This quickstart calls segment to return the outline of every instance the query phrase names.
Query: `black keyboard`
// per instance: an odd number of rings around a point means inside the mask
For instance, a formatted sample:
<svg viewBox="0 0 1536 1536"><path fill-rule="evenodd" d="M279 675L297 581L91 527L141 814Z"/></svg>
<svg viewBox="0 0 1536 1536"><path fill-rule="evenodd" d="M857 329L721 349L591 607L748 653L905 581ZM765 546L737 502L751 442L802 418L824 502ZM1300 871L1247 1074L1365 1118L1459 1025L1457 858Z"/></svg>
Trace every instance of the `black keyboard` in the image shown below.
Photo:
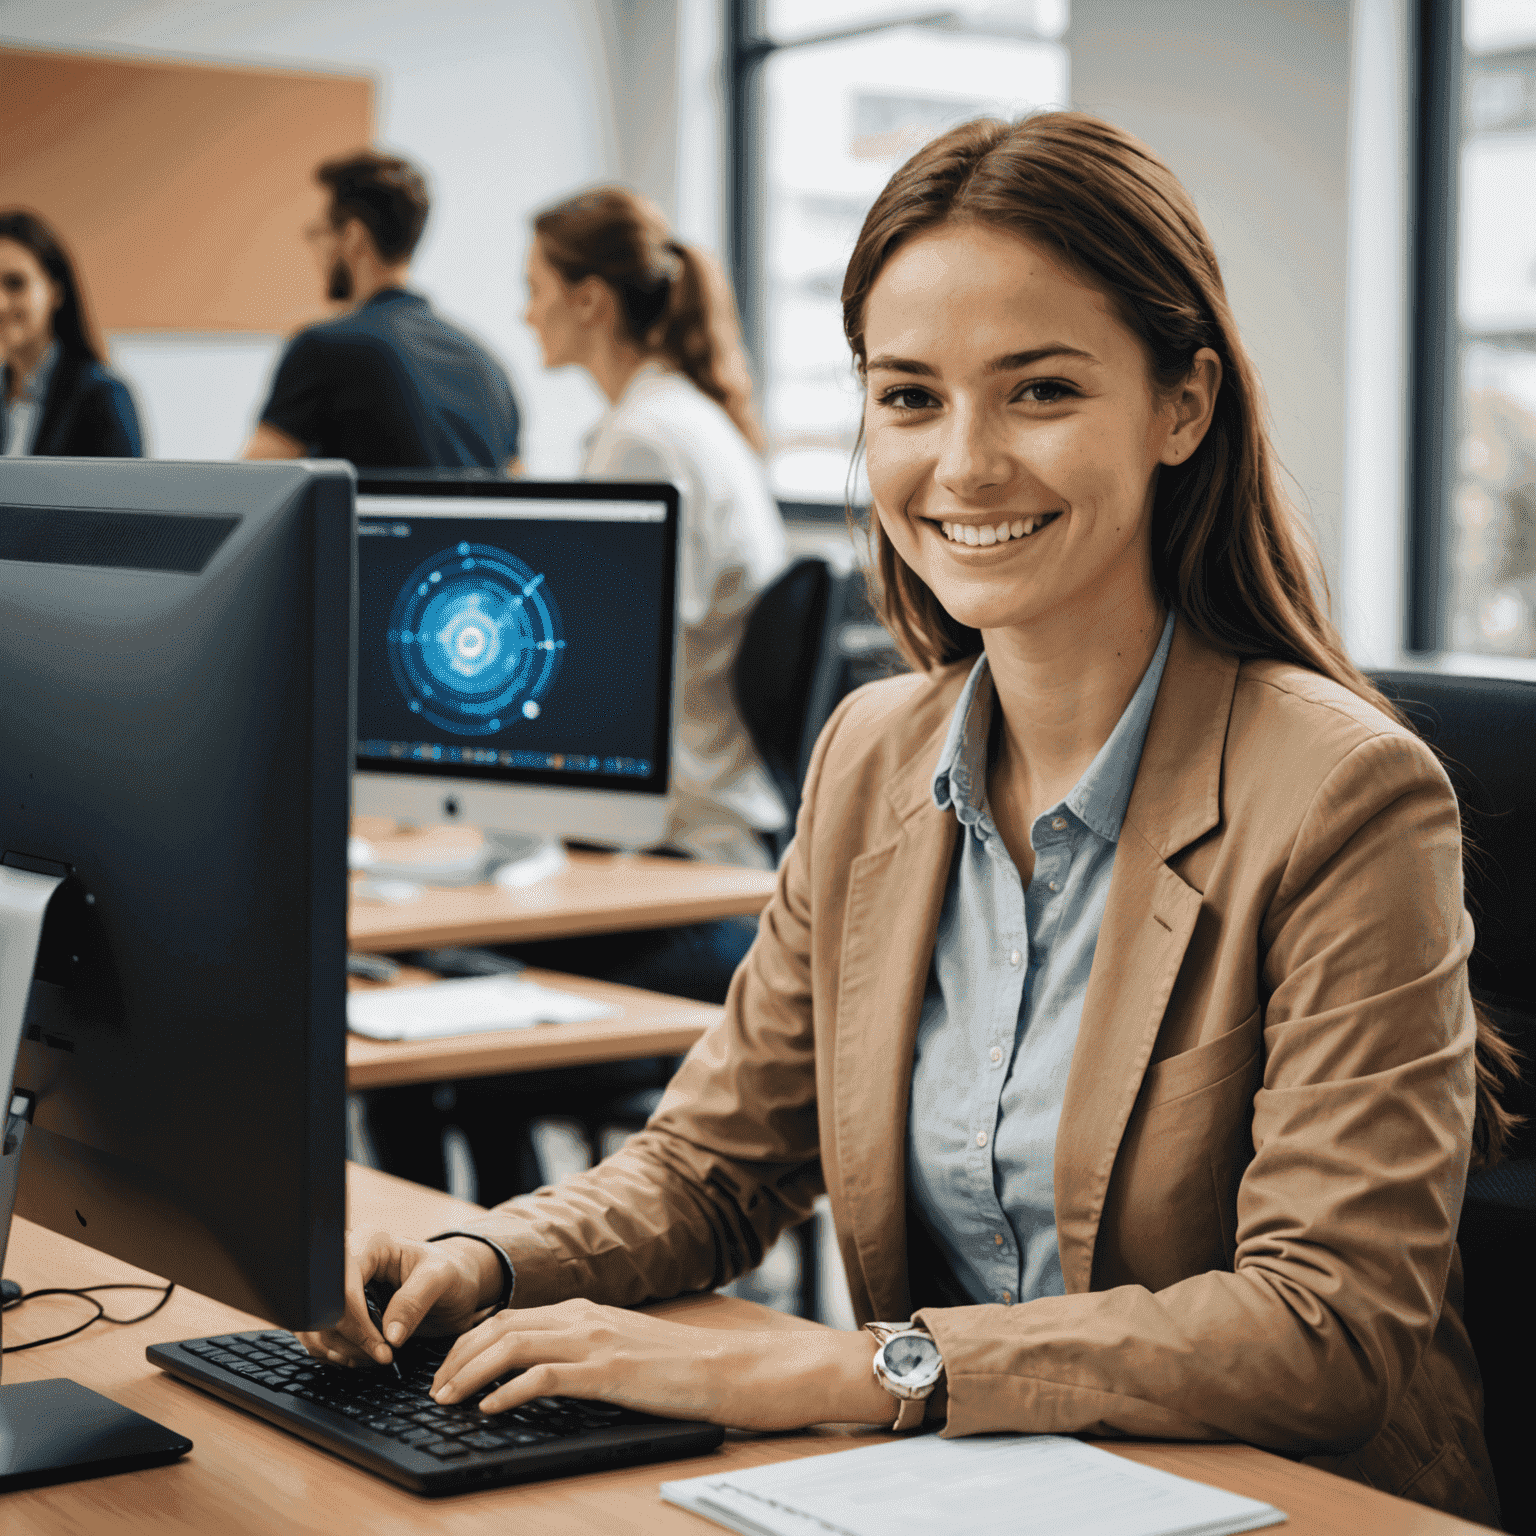
<svg viewBox="0 0 1536 1536"><path fill-rule="evenodd" d="M445 1492L702 1453L720 1444L724 1431L714 1426L661 1419L608 1404L548 1396L494 1416L483 1414L477 1404L497 1383L477 1397L444 1407L428 1396L433 1377L452 1341L412 1340L395 1354L398 1367L346 1368L315 1361L291 1333L265 1330L149 1347L148 1359L163 1369L419 1492Z"/></svg>

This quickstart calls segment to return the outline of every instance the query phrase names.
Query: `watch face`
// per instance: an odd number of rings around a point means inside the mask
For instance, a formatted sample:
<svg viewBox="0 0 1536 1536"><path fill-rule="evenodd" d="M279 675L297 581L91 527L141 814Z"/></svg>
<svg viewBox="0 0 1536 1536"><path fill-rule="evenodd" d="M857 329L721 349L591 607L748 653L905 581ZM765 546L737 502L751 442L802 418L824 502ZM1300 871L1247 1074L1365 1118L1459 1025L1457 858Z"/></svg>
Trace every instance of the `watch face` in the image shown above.
<svg viewBox="0 0 1536 1536"><path fill-rule="evenodd" d="M923 1374L938 1361L938 1349L933 1339L915 1332L893 1336L883 1347L883 1356L886 1369L895 1378L900 1379Z"/></svg>

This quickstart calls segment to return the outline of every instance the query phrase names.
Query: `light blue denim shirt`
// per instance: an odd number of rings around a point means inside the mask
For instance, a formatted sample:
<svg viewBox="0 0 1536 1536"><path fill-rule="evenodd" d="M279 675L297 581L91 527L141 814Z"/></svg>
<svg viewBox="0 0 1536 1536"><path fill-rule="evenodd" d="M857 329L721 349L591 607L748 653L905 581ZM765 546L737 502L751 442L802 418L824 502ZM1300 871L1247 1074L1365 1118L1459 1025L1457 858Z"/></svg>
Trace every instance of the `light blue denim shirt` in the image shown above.
<svg viewBox="0 0 1536 1536"><path fill-rule="evenodd" d="M953 809L960 825L918 1032L909 1106L908 1183L917 1212L972 1301L1009 1303L1064 1293L1054 1214L1054 1148L1059 1117L1122 825L1175 626L1170 612L1155 654L1115 728L1073 790L1030 827L1036 867L1027 890L989 814L986 787L994 696L985 655L979 659L956 706L932 788L939 809Z"/></svg>

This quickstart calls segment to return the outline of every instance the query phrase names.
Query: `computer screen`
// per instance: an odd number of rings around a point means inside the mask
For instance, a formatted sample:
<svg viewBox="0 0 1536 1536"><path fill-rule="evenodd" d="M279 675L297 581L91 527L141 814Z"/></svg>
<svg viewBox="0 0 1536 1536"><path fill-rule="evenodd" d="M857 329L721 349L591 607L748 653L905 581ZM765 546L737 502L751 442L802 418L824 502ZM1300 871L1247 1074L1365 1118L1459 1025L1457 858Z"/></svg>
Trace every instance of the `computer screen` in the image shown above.
<svg viewBox="0 0 1536 1536"><path fill-rule="evenodd" d="M31 1115L20 1150L17 1213L126 1261L288 1327L313 1327L341 1315L345 1202L345 978L355 537L352 469L343 463L220 464L0 458L0 839L0 1088L12 1082ZM4 938L19 931L13 893L41 878L59 882L18 975Z"/></svg>
<svg viewBox="0 0 1536 1536"><path fill-rule="evenodd" d="M359 582L357 808L422 821L461 818L492 829L643 842L662 835L669 775L678 499L672 485L494 480L459 476L390 478L364 473L358 495Z"/></svg>

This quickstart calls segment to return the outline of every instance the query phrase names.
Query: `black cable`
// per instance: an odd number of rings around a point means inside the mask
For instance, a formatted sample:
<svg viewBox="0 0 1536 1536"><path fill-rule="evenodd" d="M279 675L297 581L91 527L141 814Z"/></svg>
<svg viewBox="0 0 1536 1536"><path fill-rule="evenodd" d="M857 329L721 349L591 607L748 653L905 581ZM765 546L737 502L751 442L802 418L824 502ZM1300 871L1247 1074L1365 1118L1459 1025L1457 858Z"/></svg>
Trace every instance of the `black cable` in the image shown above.
<svg viewBox="0 0 1536 1536"><path fill-rule="evenodd" d="M0 1353L9 1354L65 1340L78 1335L99 1320L116 1325L127 1326L147 1320L167 1304L175 1288L174 1281L163 1288L140 1283L109 1283L77 1288L43 1288L24 1293L4 1303L0 1310L8 1312L29 1300L50 1296L68 1296L85 1300L96 1309L95 1314L73 1329L58 1334L3 1348ZM126 1319L111 1316L92 1292L122 1289L161 1291L160 1299L144 1313Z"/></svg>

